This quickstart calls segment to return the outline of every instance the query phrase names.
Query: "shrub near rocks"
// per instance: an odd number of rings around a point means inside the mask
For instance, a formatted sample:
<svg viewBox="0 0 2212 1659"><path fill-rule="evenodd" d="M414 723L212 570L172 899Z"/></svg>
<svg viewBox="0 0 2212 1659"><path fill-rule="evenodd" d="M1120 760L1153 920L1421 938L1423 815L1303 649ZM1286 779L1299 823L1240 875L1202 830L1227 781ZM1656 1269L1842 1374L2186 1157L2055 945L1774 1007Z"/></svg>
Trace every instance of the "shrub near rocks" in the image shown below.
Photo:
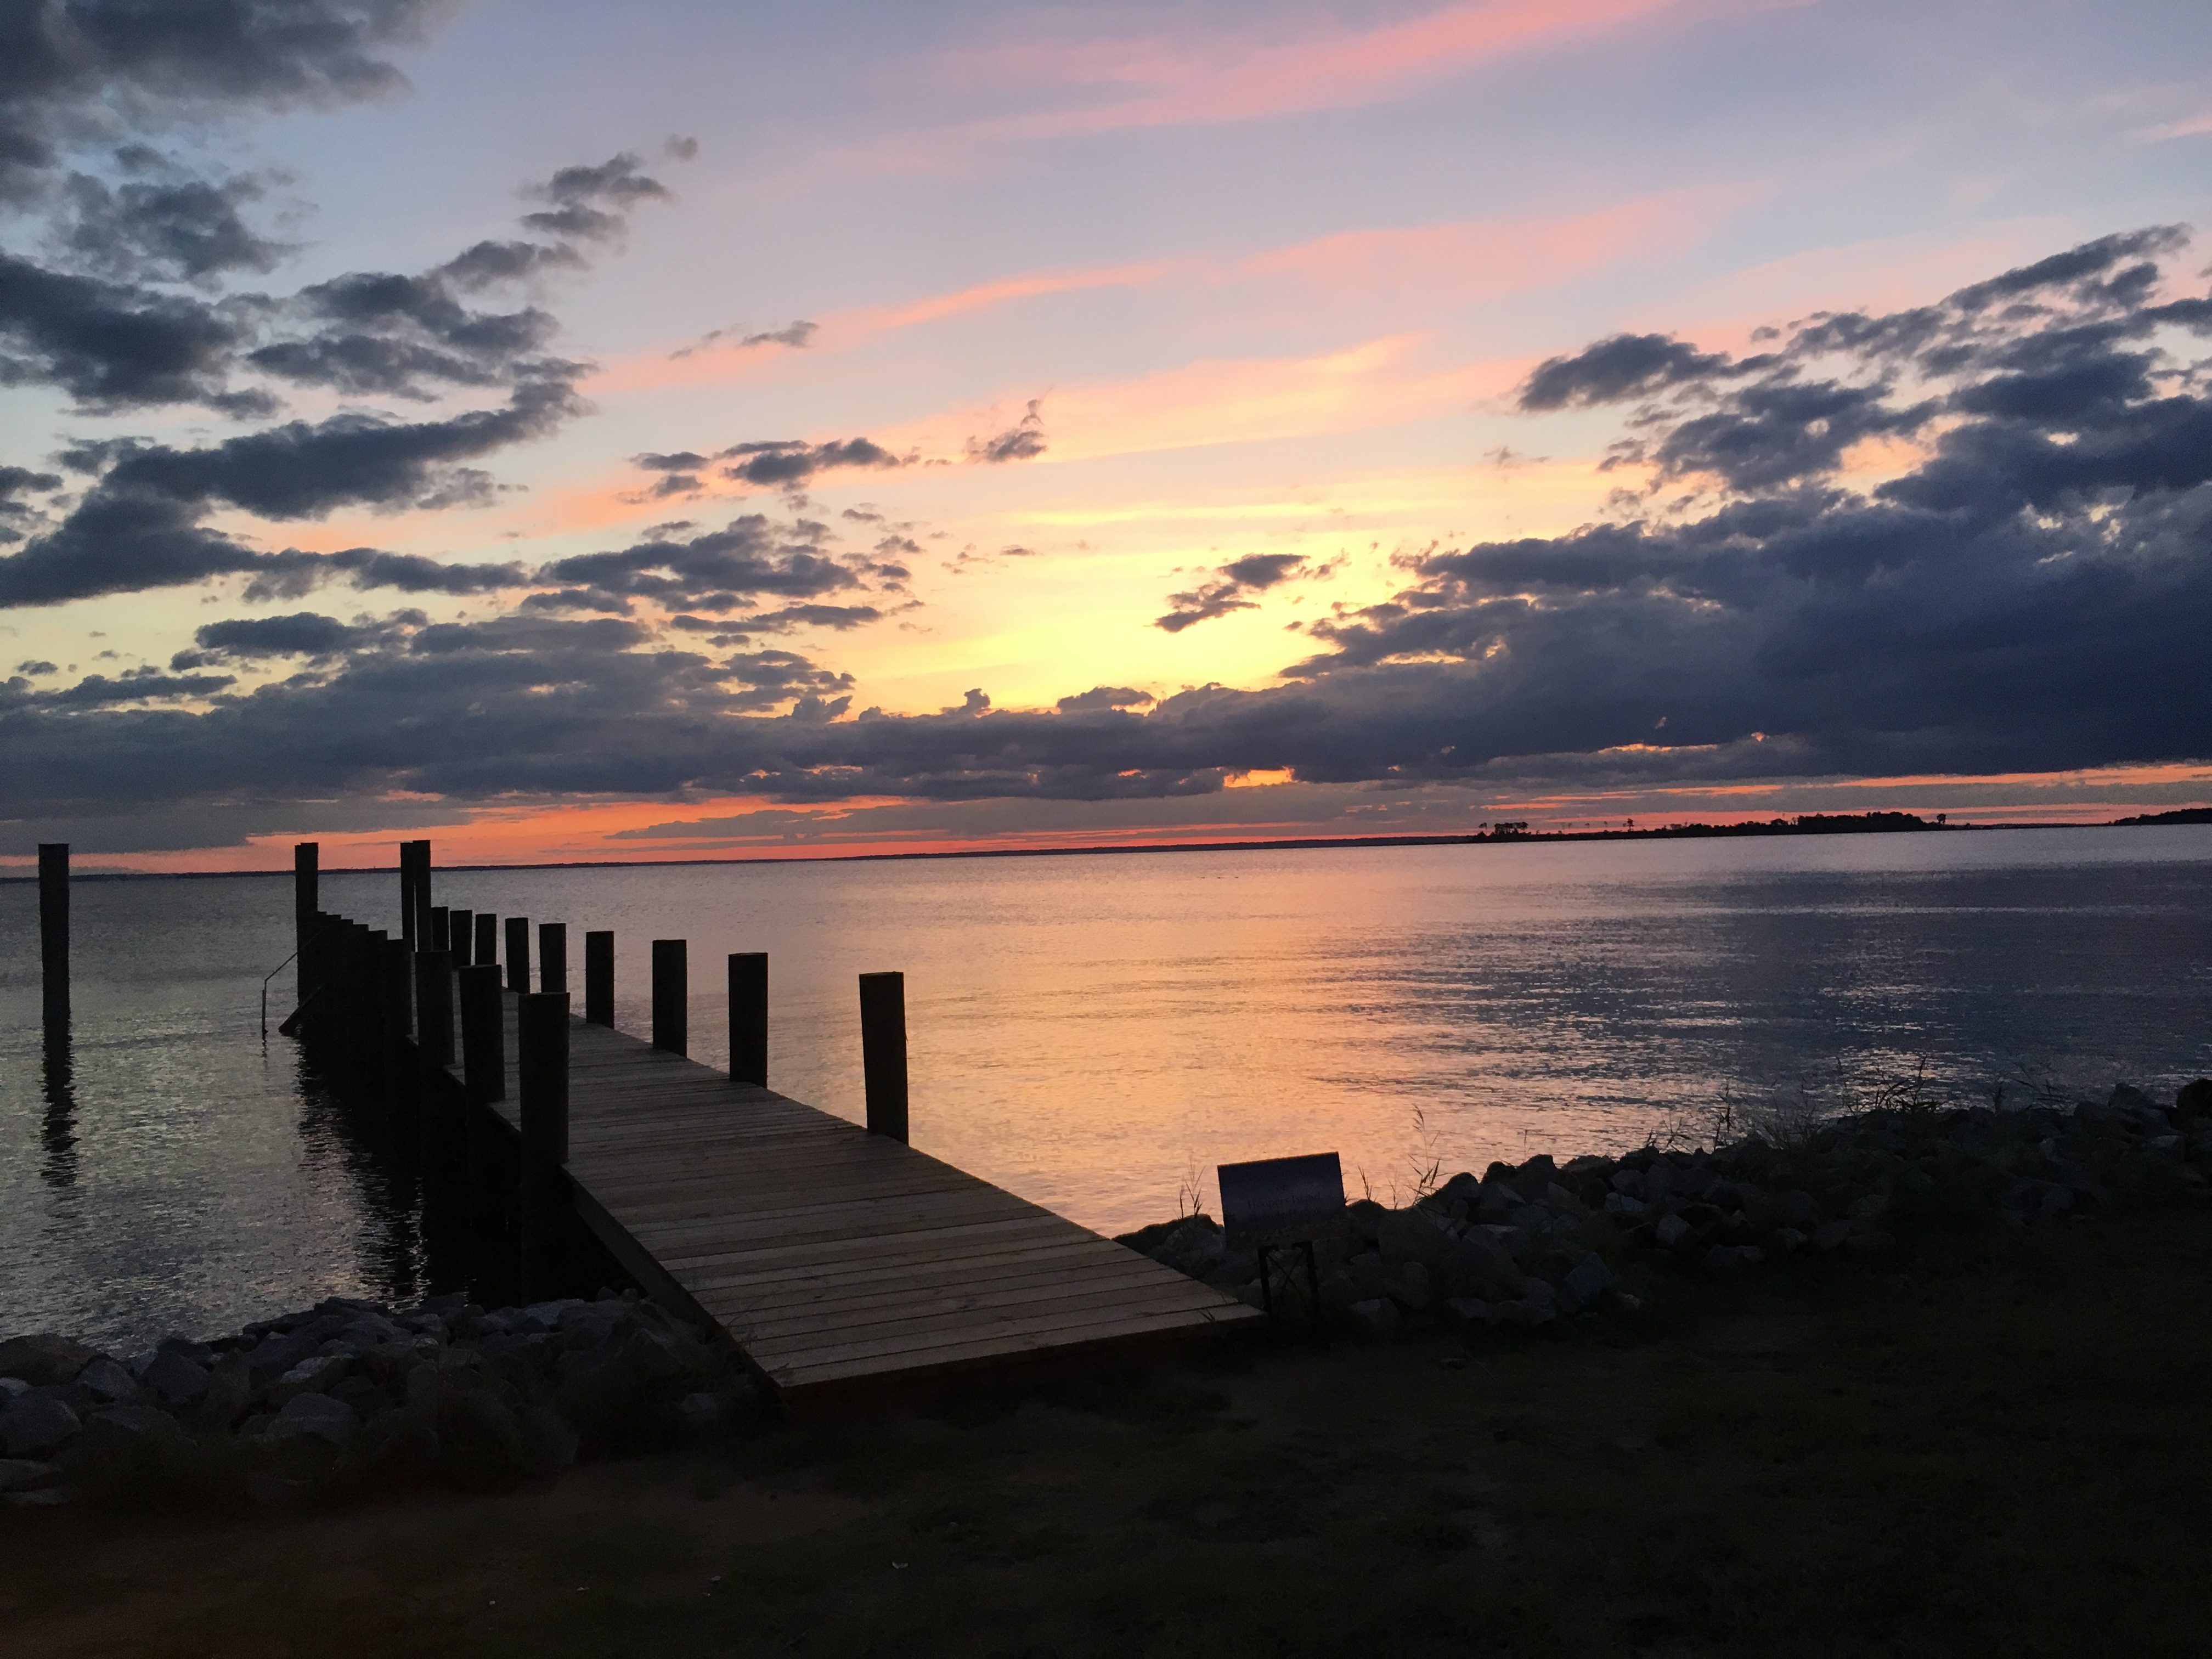
<svg viewBox="0 0 2212 1659"><path fill-rule="evenodd" d="M383 1486L428 1483L482 1490L558 1472L581 1455L616 1455L752 1420L764 1401L733 1352L650 1301L608 1292L594 1302L572 1298L489 1311L451 1295L399 1310L339 1297L207 1343L173 1340L125 1361L49 1334L0 1342L0 1501L19 1508L63 1502L76 1491L164 1488L188 1495L245 1494L264 1501Z"/></svg>
<svg viewBox="0 0 2212 1659"><path fill-rule="evenodd" d="M1413 1206L1393 1211L1366 1199L1347 1206L1346 1237L1316 1243L1323 1314L1332 1323L1382 1340L1425 1322L1463 1328L1542 1326L1601 1307L1623 1270L1729 1273L1796 1253L1872 1255L1887 1248L1898 1224L2048 1224L2108 1204L2201 1199L2212 1192L2212 1079L2184 1086L2169 1107L2124 1084L2104 1101L2013 1109L1904 1107L1850 1115L1790 1140L1754 1137L1708 1151L1639 1150L1620 1158L1579 1157L1561 1166L1549 1155L1457 1175ZM1123 1236L1118 1242L1257 1305L1251 1260L1227 1251L1218 1224L1199 1215Z"/></svg>

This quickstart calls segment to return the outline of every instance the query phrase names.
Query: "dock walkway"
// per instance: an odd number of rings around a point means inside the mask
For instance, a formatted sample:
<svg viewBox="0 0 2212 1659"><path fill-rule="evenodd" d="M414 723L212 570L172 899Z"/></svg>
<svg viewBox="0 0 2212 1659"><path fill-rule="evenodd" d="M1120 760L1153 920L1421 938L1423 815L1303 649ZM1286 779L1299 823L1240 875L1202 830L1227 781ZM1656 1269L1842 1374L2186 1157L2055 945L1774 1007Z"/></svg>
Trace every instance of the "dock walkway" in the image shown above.
<svg viewBox="0 0 2212 1659"><path fill-rule="evenodd" d="M1160 1340L1259 1320L1259 1311L908 1146L599 1024L569 1022L569 1174L580 1215L627 1269L653 1291L719 1326L787 1398L819 1396L935 1373ZM493 1109L518 1131L517 1001L506 992L507 1089Z"/></svg>

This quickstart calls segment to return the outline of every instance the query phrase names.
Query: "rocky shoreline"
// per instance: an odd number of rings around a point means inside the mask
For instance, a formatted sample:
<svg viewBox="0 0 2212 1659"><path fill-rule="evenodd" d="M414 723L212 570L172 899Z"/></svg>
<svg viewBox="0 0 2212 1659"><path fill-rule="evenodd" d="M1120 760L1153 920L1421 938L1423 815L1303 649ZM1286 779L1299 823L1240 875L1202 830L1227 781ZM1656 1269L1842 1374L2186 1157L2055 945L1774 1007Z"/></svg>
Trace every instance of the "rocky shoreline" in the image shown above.
<svg viewBox="0 0 2212 1659"><path fill-rule="evenodd" d="M622 1454L763 1420L768 1393L726 1345L630 1290L489 1310L455 1293L397 1309L340 1297L204 1342L173 1339L125 1358L50 1334L0 1340L0 1504L21 1509L62 1505L86 1492L162 1490L204 1500L278 1503L407 1484L489 1490L557 1472L582 1457ZM1629 1285L1671 1274L1733 1272L1794 1254L1862 1255L1886 1250L1899 1227L1957 1222L2045 1226L2110 1205L2198 1200L2212 1194L2212 1080L2196 1080L2166 1105L2124 1084L2104 1102L2008 1109L1899 1106L1688 1152L1649 1146L1620 1158L1535 1158L1458 1175L1401 1210L1361 1200L1348 1206L1346 1236L1317 1244L1323 1320L1373 1340L1420 1328L1538 1328L1635 1302ZM1121 1236L1127 1247L1257 1305L1258 1264L1198 1214ZM1308 1317L1298 1284L1276 1298L1295 1322Z"/></svg>
<svg viewBox="0 0 2212 1659"><path fill-rule="evenodd" d="M174 1339L125 1359L53 1334L0 1341L0 1498L15 1508L59 1505L89 1490L155 1487L208 1498L271 1502L386 1485L426 1484L489 1490L560 1471L583 1455L618 1454L748 1421L763 1407L758 1386L727 1348L633 1291L488 1310L455 1293L399 1310L338 1297L205 1343Z"/></svg>
<svg viewBox="0 0 2212 1659"><path fill-rule="evenodd" d="M2212 1079L2185 1085L2169 1106L2125 1084L2104 1101L2013 1109L1911 1105L1868 1111L1704 1151L1639 1150L1620 1158L1579 1157L1560 1165L1547 1155L1458 1175L1404 1210L1360 1200L1349 1206L1347 1237L1317 1243L1323 1319L1371 1338L1389 1338L1414 1325L1443 1323L1466 1329L1542 1326L1627 1297L1623 1278L1737 1270L1796 1253L1866 1255L1885 1250L1899 1224L1981 1218L2037 1227L2113 1204L2200 1197L2212 1192ZM1201 1213L1121 1236L1119 1243L1257 1306L1261 1300L1255 1258L1229 1248L1219 1225ZM1293 1282L1276 1300L1293 1318L1308 1318L1303 1282Z"/></svg>

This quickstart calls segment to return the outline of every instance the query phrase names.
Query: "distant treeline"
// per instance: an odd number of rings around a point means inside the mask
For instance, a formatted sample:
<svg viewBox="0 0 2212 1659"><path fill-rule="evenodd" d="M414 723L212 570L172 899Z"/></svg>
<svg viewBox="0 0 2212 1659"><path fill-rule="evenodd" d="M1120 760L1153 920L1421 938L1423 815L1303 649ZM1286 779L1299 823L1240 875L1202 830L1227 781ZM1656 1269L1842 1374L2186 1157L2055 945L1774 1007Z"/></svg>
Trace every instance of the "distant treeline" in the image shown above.
<svg viewBox="0 0 2212 1659"><path fill-rule="evenodd" d="M1931 821L1912 812L1871 811L1859 814L1814 814L1719 824L1698 822L1638 829L1632 819L1623 821L1622 827L1533 833L1526 821L1504 821L1490 825L1486 834L1476 839L1509 840L1545 838L1692 838L1932 831L1948 829L1947 814L1939 814Z"/></svg>
<svg viewBox="0 0 2212 1659"><path fill-rule="evenodd" d="M2199 824L2212 823L2212 807L2194 807L2124 817L2112 821L2116 826L2130 826L2168 824Z"/></svg>

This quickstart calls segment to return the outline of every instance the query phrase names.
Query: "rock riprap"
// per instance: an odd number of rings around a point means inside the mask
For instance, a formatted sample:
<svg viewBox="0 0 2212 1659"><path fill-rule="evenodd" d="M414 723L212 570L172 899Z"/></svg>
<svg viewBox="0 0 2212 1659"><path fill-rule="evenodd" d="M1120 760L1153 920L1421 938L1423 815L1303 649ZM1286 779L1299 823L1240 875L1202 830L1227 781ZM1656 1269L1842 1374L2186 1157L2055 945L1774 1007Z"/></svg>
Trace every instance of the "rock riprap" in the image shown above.
<svg viewBox="0 0 2212 1659"><path fill-rule="evenodd" d="M1362 1199L1348 1206L1346 1237L1316 1243L1324 1315L1364 1336L1387 1339L1425 1322L1463 1327L1537 1327L1599 1308L1625 1271L1735 1271L1798 1252L1865 1255L1886 1249L1900 1222L1938 1213L1978 1212L2029 1228L2108 1205L2203 1196L2212 1190L2212 1080L2196 1080L2164 1106L2140 1089L2122 1084L2105 1101L2011 1109L1909 1107L1850 1114L1791 1134L1745 1139L1707 1152L1644 1148L1622 1157L1533 1158L1516 1166L1493 1163L1481 1178L1464 1171L1403 1210ZM1119 1243L1257 1306L1261 1300L1255 1257L1231 1249L1215 1221L1198 1214L1121 1236ZM1279 1305L1302 1311L1303 1284L1284 1293Z"/></svg>
<svg viewBox="0 0 2212 1659"><path fill-rule="evenodd" d="M105 1354L62 1336L40 1333L0 1342L0 1502L20 1508L58 1504L82 1488L155 1477L183 1488L228 1489L268 1499L385 1479L486 1488L560 1470L582 1455L626 1451L738 1423L754 1414L762 1396L736 1355L699 1329L633 1291L488 1310L453 1294L398 1310L341 1297L205 1342L173 1339L128 1358Z"/></svg>

